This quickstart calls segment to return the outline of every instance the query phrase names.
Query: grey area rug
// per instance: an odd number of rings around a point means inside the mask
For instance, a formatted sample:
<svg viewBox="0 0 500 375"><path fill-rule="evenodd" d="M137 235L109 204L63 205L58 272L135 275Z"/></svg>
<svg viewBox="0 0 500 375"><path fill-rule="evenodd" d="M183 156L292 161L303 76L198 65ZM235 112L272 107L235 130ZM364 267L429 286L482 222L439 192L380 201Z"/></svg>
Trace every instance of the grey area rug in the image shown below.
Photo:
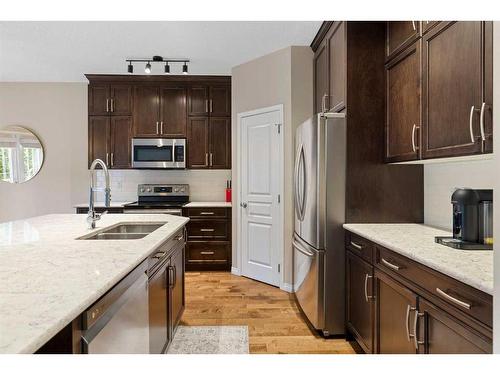
<svg viewBox="0 0 500 375"><path fill-rule="evenodd" d="M179 326L172 342L168 350L167 354L249 354L248 326Z"/></svg>

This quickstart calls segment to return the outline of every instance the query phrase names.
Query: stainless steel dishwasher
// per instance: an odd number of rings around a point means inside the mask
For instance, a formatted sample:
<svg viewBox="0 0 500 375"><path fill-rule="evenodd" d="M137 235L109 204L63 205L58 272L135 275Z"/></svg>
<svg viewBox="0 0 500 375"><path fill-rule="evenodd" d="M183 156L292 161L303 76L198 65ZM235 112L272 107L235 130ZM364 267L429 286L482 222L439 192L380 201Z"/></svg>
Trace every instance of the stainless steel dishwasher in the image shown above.
<svg viewBox="0 0 500 375"><path fill-rule="evenodd" d="M148 264L147 259L123 279L83 314L83 330L82 335L83 353L94 354L149 354L149 313L148 278L147 274Z"/></svg>

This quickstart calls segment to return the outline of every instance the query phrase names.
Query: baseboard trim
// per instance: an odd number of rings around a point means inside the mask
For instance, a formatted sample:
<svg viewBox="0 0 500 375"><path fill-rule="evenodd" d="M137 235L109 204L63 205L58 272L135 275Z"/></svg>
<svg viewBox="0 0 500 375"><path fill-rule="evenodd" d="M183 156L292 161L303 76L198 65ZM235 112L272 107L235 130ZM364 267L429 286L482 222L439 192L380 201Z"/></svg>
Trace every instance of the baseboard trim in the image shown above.
<svg viewBox="0 0 500 375"><path fill-rule="evenodd" d="M293 285L288 283L283 283L280 289L286 291L286 292L291 293L293 292Z"/></svg>
<svg viewBox="0 0 500 375"><path fill-rule="evenodd" d="M242 276L241 275L240 269L235 267L231 267L231 273L238 276Z"/></svg>

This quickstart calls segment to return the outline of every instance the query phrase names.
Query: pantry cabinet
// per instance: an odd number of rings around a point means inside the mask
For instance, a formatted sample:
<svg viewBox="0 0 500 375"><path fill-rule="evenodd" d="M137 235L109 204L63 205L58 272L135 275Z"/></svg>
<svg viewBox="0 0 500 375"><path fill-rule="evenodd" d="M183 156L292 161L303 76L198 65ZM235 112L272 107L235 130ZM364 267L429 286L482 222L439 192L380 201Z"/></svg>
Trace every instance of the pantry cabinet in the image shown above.
<svg viewBox="0 0 500 375"><path fill-rule="evenodd" d="M492 23L476 21L431 21L407 22L388 22L386 40L386 162L396 162L491 153L493 149L492 104Z"/></svg>

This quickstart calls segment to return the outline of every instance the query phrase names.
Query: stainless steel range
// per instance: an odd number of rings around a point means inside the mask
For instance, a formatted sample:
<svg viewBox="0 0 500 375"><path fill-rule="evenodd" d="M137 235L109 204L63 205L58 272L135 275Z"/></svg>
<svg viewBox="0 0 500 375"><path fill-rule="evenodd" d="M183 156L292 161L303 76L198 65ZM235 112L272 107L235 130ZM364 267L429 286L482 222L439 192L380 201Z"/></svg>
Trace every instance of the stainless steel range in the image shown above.
<svg viewBox="0 0 500 375"><path fill-rule="evenodd" d="M124 205L124 213L135 214L145 213L150 214L161 213L182 216L182 207L189 202L189 185L185 184L140 184L138 187L138 201Z"/></svg>

